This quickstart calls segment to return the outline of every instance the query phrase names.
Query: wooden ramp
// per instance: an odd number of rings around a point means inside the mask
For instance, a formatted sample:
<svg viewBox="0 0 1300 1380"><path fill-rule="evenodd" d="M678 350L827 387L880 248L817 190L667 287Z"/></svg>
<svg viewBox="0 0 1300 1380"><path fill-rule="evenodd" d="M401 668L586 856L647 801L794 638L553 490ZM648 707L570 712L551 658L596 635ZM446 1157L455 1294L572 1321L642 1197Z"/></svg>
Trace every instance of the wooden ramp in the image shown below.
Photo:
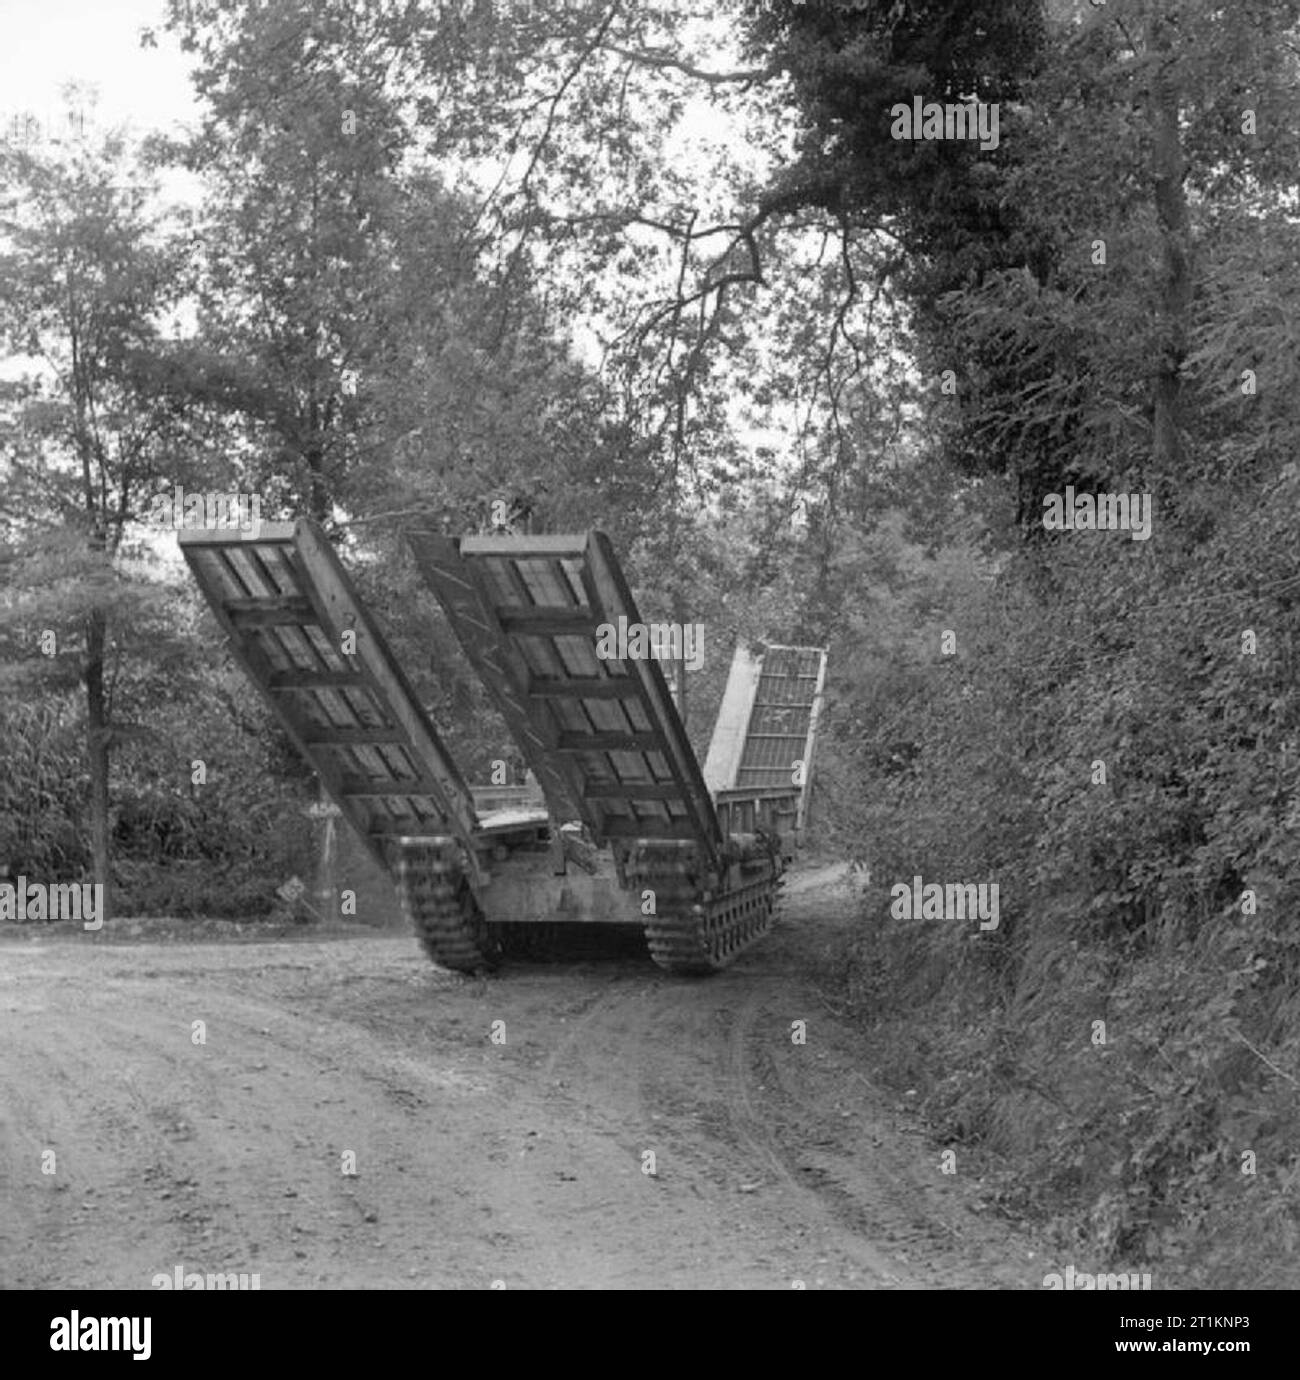
<svg viewBox="0 0 1300 1380"><path fill-rule="evenodd" d="M266 697L281 724L381 865L391 865L390 843L397 838L454 838L464 845L471 874L477 880L478 867L474 842L476 815L473 798L325 536L313 522L302 520L292 524L262 524L255 535L234 530L183 530L179 537L181 550L230 643L232 653Z"/></svg>
<svg viewBox="0 0 1300 1380"><path fill-rule="evenodd" d="M732 814L734 828L752 827L746 802L774 802L783 833L792 825L796 838L802 836L810 791L817 726L823 690L827 654L824 648L768 645L758 650L741 645L737 646L704 769L704 777L719 806Z"/></svg>
<svg viewBox="0 0 1300 1380"><path fill-rule="evenodd" d="M582 821L597 845L652 839L694 842L711 865L717 863L723 845L720 828L708 791L656 659L604 659L596 653L600 628L637 625L641 619L607 537L598 531L572 536L450 538L419 530L407 535L423 576L444 607L467 656L494 697L509 730L539 781L554 819Z"/></svg>

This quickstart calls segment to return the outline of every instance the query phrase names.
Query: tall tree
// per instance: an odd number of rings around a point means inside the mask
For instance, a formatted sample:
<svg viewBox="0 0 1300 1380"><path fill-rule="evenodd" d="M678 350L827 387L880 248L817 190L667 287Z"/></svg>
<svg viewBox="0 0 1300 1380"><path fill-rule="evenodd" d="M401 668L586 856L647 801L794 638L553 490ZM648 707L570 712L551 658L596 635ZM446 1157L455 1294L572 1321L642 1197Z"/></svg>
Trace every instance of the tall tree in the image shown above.
<svg viewBox="0 0 1300 1380"><path fill-rule="evenodd" d="M175 390L166 320L185 290L183 241L148 212L148 172L118 135L61 151L15 148L1 151L6 197L0 228L0 340L7 355L26 362L24 377L4 389L0 458L6 484L4 523L10 548L0 623L6 654L3 672L11 684L65 689L77 681L85 694L93 878L110 898L109 783L114 724L113 663L151 623L157 632L160 591L132 575L129 533L156 481L174 477L174 456L188 425Z"/></svg>

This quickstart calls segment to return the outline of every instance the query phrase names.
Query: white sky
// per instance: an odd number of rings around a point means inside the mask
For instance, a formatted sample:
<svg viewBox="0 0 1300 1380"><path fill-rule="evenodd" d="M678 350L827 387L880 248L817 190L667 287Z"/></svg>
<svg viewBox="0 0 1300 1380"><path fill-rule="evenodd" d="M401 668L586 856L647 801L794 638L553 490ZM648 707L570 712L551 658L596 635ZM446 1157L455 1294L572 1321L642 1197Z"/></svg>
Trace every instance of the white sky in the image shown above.
<svg viewBox="0 0 1300 1380"><path fill-rule="evenodd" d="M0 138L15 115L28 111L43 121L59 115L63 107L59 87L72 80L99 87L99 110L85 120L108 126L124 123L137 136L151 129L168 130L178 121L196 120L198 112L187 77L188 59L161 26L164 14L163 0L0 0ZM158 47L142 50L138 35L144 26L155 29Z"/></svg>
<svg viewBox="0 0 1300 1380"><path fill-rule="evenodd" d="M174 132L197 123L200 112L188 76L190 59L164 27L164 0L0 0L0 140L17 137L25 116L33 117L43 131L60 120L65 106L61 88L73 81L97 91L97 105L84 111L85 132L122 125L136 138L152 130ZM755 162L737 125L697 94L674 141L673 161L689 162L723 152L731 162ZM197 201L199 187L188 175L177 169L161 177L164 200ZM593 361L597 352L587 323L573 323L574 345L589 344ZM19 360L0 361L0 378L26 366ZM156 47L141 48L139 32L146 27L154 31ZM734 54L714 51L710 65L724 65Z"/></svg>
<svg viewBox="0 0 1300 1380"><path fill-rule="evenodd" d="M67 106L61 89L72 81L87 88L83 130L88 138L98 129L122 126L135 138L153 130L178 132L186 122L198 123L199 111L188 77L189 60L173 37L160 28L165 14L163 0L0 0L0 139L46 139L51 126L58 127ZM168 170L160 179L166 198L186 200L197 196L197 182L182 170ZM31 370L34 361L20 356L0 361L0 378L14 379ZM157 47L142 49L138 37L145 26L154 29Z"/></svg>

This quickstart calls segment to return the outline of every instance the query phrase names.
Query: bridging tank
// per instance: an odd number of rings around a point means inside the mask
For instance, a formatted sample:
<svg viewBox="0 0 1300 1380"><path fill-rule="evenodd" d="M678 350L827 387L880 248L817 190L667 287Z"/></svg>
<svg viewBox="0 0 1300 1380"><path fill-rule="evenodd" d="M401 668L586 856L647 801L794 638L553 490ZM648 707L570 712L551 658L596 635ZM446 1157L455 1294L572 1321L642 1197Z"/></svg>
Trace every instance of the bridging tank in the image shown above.
<svg viewBox="0 0 1300 1380"><path fill-rule="evenodd" d="M549 939L585 924L640 927L656 963L672 972L705 973L720 969L767 931L774 917L782 876L804 828L826 657L823 648L737 648L704 771L697 762L657 659L598 656L600 628L643 626L609 540L603 533L453 539L425 531L407 534L418 565L537 783L531 789L467 785L322 531L305 518L293 524L262 524L257 533L200 529L180 533L181 549L239 661L369 851L393 876L401 903L432 960L464 973L493 970L509 954L536 954Z"/></svg>

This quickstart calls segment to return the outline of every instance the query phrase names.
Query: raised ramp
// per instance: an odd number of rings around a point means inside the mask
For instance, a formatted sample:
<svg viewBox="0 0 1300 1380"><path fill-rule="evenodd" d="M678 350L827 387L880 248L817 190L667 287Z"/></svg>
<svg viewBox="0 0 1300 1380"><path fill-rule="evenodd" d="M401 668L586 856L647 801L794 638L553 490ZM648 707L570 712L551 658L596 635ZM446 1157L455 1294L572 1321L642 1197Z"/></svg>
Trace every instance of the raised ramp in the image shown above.
<svg viewBox="0 0 1300 1380"><path fill-rule="evenodd" d="M180 548L228 640L231 652L264 695L282 726L318 775L322 785L380 863L392 872L402 903L432 959L446 966L467 969L492 966L495 955L474 896L484 879L477 853L474 799L324 535L314 524L305 520L293 524L262 524L254 537L231 529L182 531Z"/></svg>
<svg viewBox="0 0 1300 1380"><path fill-rule="evenodd" d="M716 802L736 828L751 827L755 815L775 820L784 833L792 827L796 838L802 837L810 794L817 727L823 692L827 652L824 648L768 645L754 650L741 643L736 649L703 773Z"/></svg>
<svg viewBox="0 0 1300 1380"><path fill-rule="evenodd" d="M488 688L544 792L554 819L582 821L599 847L608 842L623 854L632 841L654 839L694 844L711 870L721 861L722 836L709 794L657 660L637 658L622 660L598 656L600 628L638 625L640 617L606 535L597 531L573 536L451 538L418 530L407 534L418 566L445 609L466 655Z"/></svg>
<svg viewBox="0 0 1300 1380"><path fill-rule="evenodd" d="M530 788L479 788L478 799L464 782L322 531L304 521L260 526L255 534L229 530L185 530L180 546L236 657L371 853L393 873L399 896L431 958L463 972L493 967L500 956L504 929L529 926L539 879L546 880L547 915L643 920L653 957L673 971L704 972L723 966L769 926L782 865L775 840L766 834L725 836L657 662L597 655L599 630L639 624L638 612L606 538L598 532L576 537L472 538L460 543L422 532L412 540L418 562L536 775L549 812ZM592 854L606 844L611 847L613 868Z"/></svg>
<svg viewBox="0 0 1300 1380"><path fill-rule="evenodd" d="M748 647L743 641L736 646L702 773L708 788L714 795L735 786L762 668L762 655Z"/></svg>

